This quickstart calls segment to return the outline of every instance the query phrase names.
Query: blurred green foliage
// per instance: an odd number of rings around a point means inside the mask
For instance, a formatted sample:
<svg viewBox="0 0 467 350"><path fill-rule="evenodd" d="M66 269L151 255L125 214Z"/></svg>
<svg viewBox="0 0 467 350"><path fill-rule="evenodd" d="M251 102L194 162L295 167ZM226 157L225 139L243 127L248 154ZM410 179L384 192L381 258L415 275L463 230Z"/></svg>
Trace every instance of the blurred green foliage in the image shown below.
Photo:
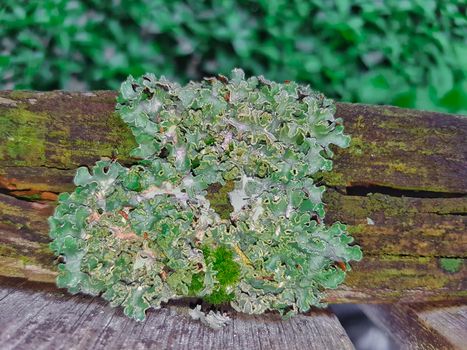
<svg viewBox="0 0 467 350"><path fill-rule="evenodd" d="M376 0L339 1L309 0L210 1L118 0L109 1L91 0L1 0L0 7L0 88L63 89L116 89L128 74L139 76L146 72L153 72L182 82L217 73L227 73L234 67L241 67L249 74L262 74L270 79L306 82L331 97L348 101L392 104L407 107L462 113L467 111L467 2L463 0Z"/></svg>

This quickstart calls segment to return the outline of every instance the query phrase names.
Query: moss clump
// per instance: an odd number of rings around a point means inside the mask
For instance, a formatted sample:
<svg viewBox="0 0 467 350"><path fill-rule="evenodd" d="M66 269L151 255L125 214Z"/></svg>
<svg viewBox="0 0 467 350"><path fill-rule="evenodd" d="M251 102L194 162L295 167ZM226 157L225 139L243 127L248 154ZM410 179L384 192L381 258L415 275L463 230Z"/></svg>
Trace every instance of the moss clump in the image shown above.
<svg viewBox="0 0 467 350"><path fill-rule="evenodd" d="M210 294L205 297L204 296L204 300L211 304L216 305L218 305L230 302L234 299L234 295L232 292L228 293L225 288L226 287L218 287L217 289Z"/></svg>
<svg viewBox="0 0 467 350"><path fill-rule="evenodd" d="M203 253L207 262L212 262L214 269L217 273L216 278L221 286L227 287L227 286L235 284L238 280L240 275L240 268L239 264L234 261L234 255L233 251L226 247L221 246L212 251L209 247L203 247Z"/></svg>
<svg viewBox="0 0 467 350"><path fill-rule="evenodd" d="M203 298L208 302L214 304L219 304L226 303L233 300L234 296L233 292L227 292L227 289L236 285L240 277L240 265L234 261L234 252L225 246L221 246L212 251L208 246L203 247L203 253L207 262L212 263L213 267L216 272L216 278L219 283L215 287L212 293Z"/></svg>
<svg viewBox="0 0 467 350"><path fill-rule="evenodd" d="M465 259L459 258L439 258L439 263L442 269L450 273L455 273L459 272L463 264L464 260Z"/></svg>
<svg viewBox="0 0 467 350"><path fill-rule="evenodd" d="M189 294L190 296L194 296L198 295L199 292L201 292L204 286L203 282L204 278L204 273L200 273L196 274L193 274L191 278L191 282L189 286L188 285Z"/></svg>
<svg viewBox="0 0 467 350"><path fill-rule="evenodd" d="M213 269L217 283L214 287L213 291L207 295L203 297L206 302L216 305L226 303L232 301L234 298L234 294L232 291L228 292L229 286L231 291L238 282L240 277L240 266L234 259L234 252L225 246L220 246L213 250L207 246L203 246L202 251L207 264L212 264ZM196 296L205 288L204 283L205 273L199 273L193 275L188 289L191 296Z"/></svg>

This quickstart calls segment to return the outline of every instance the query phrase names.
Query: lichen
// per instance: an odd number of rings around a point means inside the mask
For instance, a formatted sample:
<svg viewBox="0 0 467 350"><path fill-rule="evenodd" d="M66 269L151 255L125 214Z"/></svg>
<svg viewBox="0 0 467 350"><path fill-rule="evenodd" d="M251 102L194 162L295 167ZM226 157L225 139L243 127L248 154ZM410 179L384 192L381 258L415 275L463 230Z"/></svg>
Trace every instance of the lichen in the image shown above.
<svg viewBox="0 0 467 350"><path fill-rule="evenodd" d="M227 324L231 322L231 320L225 313L217 312L210 310L208 314L201 311L201 306L197 305L194 309L190 310L189 313L190 317L195 320L200 320L204 324L215 330L218 330L222 328Z"/></svg>
<svg viewBox="0 0 467 350"><path fill-rule="evenodd" d="M334 118L335 107L333 102L308 87L291 82L279 84L258 76L245 79L243 71L235 69L229 78L220 76L184 86L147 74L138 79L129 78L122 84L116 110L130 127L138 145L131 154L141 160L129 168L111 160L101 160L90 170L85 167L78 168L74 181L77 186L75 192L61 194L54 215L49 219L52 250L65 261L59 265L58 285L74 293L100 294L114 306L123 305L125 314L142 321L148 308L158 308L170 299L194 296L214 304L229 303L237 311L254 314L277 309L284 317L307 311L313 306L321 306L324 289L337 287L350 269L349 261L361 259L362 254L343 224L337 222L328 227L322 222L325 214L322 198L325 187L315 185L313 178L317 173L332 170L332 145L347 147L351 138L343 133L342 120Z"/></svg>

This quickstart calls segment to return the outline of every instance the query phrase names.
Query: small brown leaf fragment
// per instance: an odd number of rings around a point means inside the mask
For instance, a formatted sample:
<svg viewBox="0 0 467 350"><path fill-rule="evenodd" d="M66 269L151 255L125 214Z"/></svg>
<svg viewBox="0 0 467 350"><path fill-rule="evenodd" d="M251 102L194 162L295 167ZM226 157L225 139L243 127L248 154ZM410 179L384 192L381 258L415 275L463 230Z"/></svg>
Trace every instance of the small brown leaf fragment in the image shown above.
<svg viewBox="0 0 467 350"><path fill-rule="evenodd" d="M272 281L274 280L274 276L272 275L268 276L260 276L259 279L263 280Z"/></svg>
<svg viewBox="0 0 467 350"><path fill-rule="evenodd" d="M129 216L128 215L125 211L121 210L118 212L125 220L128 220Z"/></svg>
<svg viewBox="0 0 467 350"><path fill-rule="evenodd" d="M109 228L114 234L116 238L123 240L127 240L140 239L140 238L135 232L131 231L129 226L124 227L114 226L110 226Z"/></svg>
<svg viewBox="0 0 467 350"><path fill-rule="evenodd" d="M311 219L315 221L319 224L323 223L322 222L321 218L316 214L312 214Z"/></svg>
<svg viewBox="0 0 467 350"><path fill-rule="evenodd" d="M207 81L212 84L216 81L216 78L214 77L207 77L203 78L203 80Z"/></svg>
<svg viewBox="0 0 467 350"><path fill-rule="evenodd" d="M168 276L167 271L166 273L165 269L162 269L160 273L161 278L163 281L167 281L166 280Z"/></svg>
<svg viewBox="0 0 467 350"><path fill-rule="evenodd" d="M227 77L221 74L218 74L217 77L218 80L225 84L227 84L229 81Z"/></svg>
<svg viewBox="0 0 467 350"><path fill-rule="evenodd" d="M341 270L345 272L347 270L346 265L343 261L335 261L335 263Z"/></svg>
<svg viewBox="0 0 467 350"><path fill-rule="evenodd" d="M166 83L159 82L155 82L155 86L156 85L166 91L169 91L170 89L170 85Z"/></svg>
<svg viewBox="0 0 467 350"><path fill-rule="evenodd" d="M123 240L128 240L137 239L138 237L135 233L131 232L127 233L125 233L121 232L123 233L118 233L117 232L116 237Z"/></svg>

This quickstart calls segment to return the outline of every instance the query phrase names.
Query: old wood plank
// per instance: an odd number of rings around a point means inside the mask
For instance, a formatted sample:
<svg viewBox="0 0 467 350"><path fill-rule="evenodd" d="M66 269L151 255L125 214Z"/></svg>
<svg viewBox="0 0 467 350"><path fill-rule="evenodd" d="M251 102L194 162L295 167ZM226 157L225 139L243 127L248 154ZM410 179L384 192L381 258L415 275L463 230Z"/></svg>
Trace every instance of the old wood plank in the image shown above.
<svg viewBox="0 0 467 350"><path fill-rule="evenodd" d="M466 233L467 223L467 198L425 198L397 197L379 193L369 194L364 196L346 195L328 188L323 201L327 204L327 216L325 221L331 223L337 221L344 222L349 226L349 230L362 247L364 252L371 255L396 255L433 257L438 256L465 257L467 249L467 237Z"/></svg>
<svg viewBox="0 0 467 350"><path fill-rule="evenodd" d="M361 305L363 310L372 320L390 333L403 349L465 349L467 342L467 304L455 304L437 303L423 304L419 303L417 304L367 305Z"/></svg>
<svg viewBox="0 0 467 350"><path fill-rule="evenodd" d="M332 172L326 175L329 184L338 186L373 185L395 189L467 194L467 117L386 106L373 106L358 104L342 103L337 105L337 115L345 118L346 131L354 137L350 149L337 149L335 166Z"/></svg>
<svg viewBox="0 0 467 350"><path fill-rule="evenodd" d="M467 119L451 115L400 109L391 107L348 104L338 104L338 116L344 117L347 130L353 135L351 148L337 151L334 171L324 175L322 182L330 186L325 197L328 223L338 220L348 224L350 230L365 253L365 260L355 265L344 286L328 294L328 300L334 302L345 301L435 300L465 297L467 237L465 233L467 225L467 167L466 152ZM0 96L12 102L0 105L0 275L52 282L55 276L54 259L47 247L48 240L46 219L53 210L55 193L73 190L72 179L76 166L89 165L101 156L110 156L117 151L120 161L128 164L136 160L128 158L128 150L134 146L134 141L127 128L113 112L115 92L72 93L58 92L3 92ZM446 271L440 262L446 256L460 261L457 271Z"/></svg>
<svg viewBox="0 0 467 350"><path fill-rule="evenodd" d="M2 287L0 290L0 301L16 290L18 288L19 288L27 282L27 280L19 278L10 278L0 277L0 284Z"/></svg>
<svg viewBox="0 0 467 350"><path fill-rule="evenodd" d="M365 260L353 264L354 268L343 286L327 293L327 301L332 302L375 302L400 300L415 301L467 298L467 273L464 258L456 272L446 271L440 263L440 256L460 257L465 253L464 216L458 216L454 219L449 219L450 215L439 215L433 212L437 206L423 205L416 211L415 199L407 198L391 198L391 203L397 200L394 207L399 206L404 214L392 217L385 207L379 212L372 197L356 197L358 201L330 190L334 197L332 214L353 224L349 228L365 252ZM0 275L26 278L36 281L53 282L56 274L53 254L47 249L48 237L46 219L52 213L54 202L31 202L0 194L0 203L3 207L0 218ZM438 199L436 203L445 203L445 211L450 206L456 208L456 199ZM348 210L356 205L360 208L361 214ZM375 225L368 225L366 216L372 217ZM421 222L424 226L410 226L410 222Z"/></svg>
<svg viewBox="0 0 467 350"><path fill-rule="evenodd" d="M367 256L360 262L353 264L354 270L348 275L344 284L337 289L328 291L326 299L329 303L352 302L374 303L381 302L412 302L450 300L467 300L467 283L465 267L465 262L458 272L453 273L445 271L440 265L439 259L426 257L386 256Z"/></svg>
<svg viewBox="0 0 467 350"><path fill-rule="evenodd" d="M187 307L173 305L156 311L149 311L146 321L140 323L125 317L120 309L111 308L101 299L78 295L72 296L29 283L23 288L15 290L0 302L0 349L108 349L119 348L142 349L273 349L353 349L353 346L335 315L327 311L319 310L284 321L276 314L257 316L240 315L231 311L232 322L220 331L214 331L189 318Z"/></svg>
<svg viewBox="0 0 467 350"><path fill-rule="evenodd" d="M346 129L354 138L350 148L336 151L334 172L325 175L326 183L336 186L373 185L400 189L463 194L467 194L467 151L465 143L467 136L467 119L460 116L382 106L372 106L357 104L337 103L337 117L344 117ZM15 175L7 168L14 167L72 169L81 164L90 164L102 156L110 156L116 150L123 162L132 162L127 153L135 144L128 129L114 113L116 92L100 91L89 93L0 91L0 97L13 102L0 104L0 165L3 169L2 177Z"/></svg>
<svg viewBox="0 0 467 350"><path fill-rule="evenodd" d="M420 305L415 305L412 307L417 313L421 321L422 321L435 331L439 333L455 347L459 349L465 348L467 344L467 305L449 305L442 307L431 305L432 308L422 304Z"/></svg>

